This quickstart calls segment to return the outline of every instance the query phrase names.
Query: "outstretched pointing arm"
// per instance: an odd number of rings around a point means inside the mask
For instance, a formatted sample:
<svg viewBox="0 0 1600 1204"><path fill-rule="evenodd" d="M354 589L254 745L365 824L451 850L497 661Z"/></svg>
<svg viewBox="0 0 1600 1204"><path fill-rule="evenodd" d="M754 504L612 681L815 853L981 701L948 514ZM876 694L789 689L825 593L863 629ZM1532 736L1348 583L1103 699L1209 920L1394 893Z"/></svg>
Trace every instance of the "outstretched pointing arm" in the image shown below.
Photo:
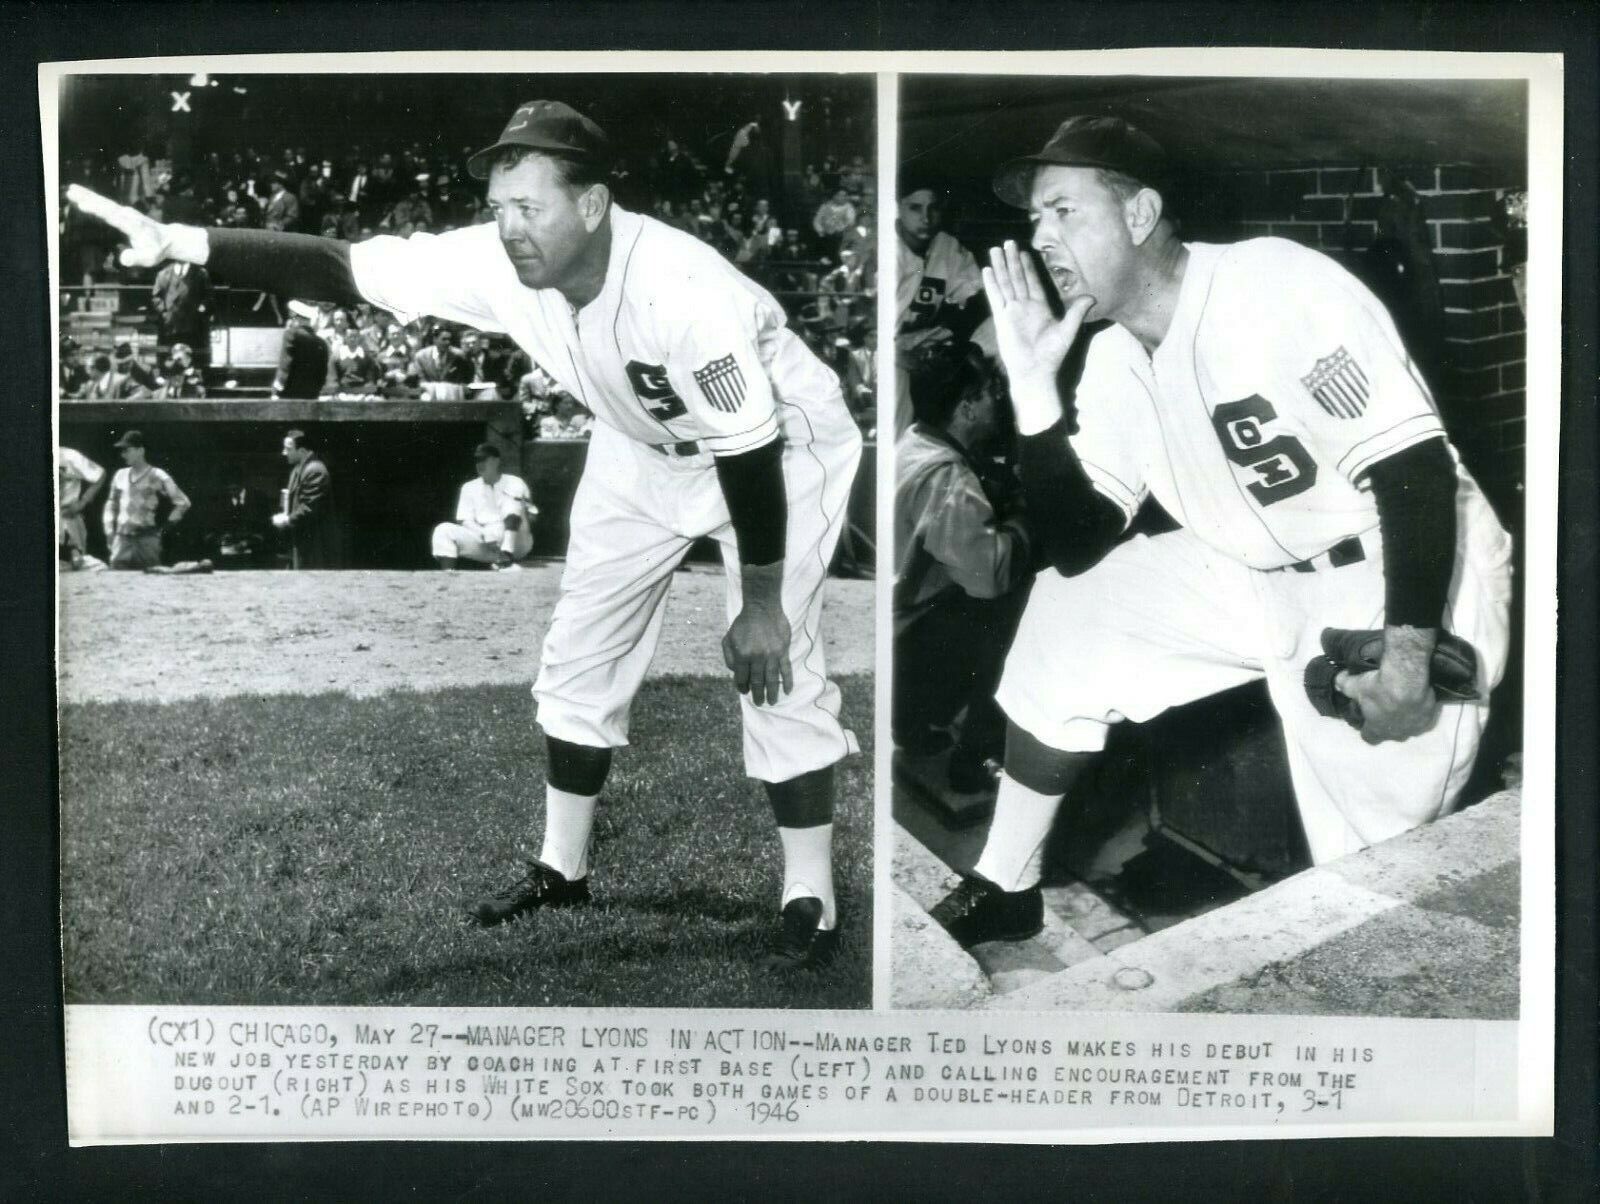
<svg viewBox="0 0 1600 1204"><path fill-rule="evenodd" d="M205 266L221 281L303 299L353 305L365 300L356 285L351 266L350 244L339 240L281 232L211 228L157 222L135 209L119 204L78 184L67 189L67 200L85 213L96 217L126 237L129 244L118 257L123 266L152 267L171 259Z"/></svg>

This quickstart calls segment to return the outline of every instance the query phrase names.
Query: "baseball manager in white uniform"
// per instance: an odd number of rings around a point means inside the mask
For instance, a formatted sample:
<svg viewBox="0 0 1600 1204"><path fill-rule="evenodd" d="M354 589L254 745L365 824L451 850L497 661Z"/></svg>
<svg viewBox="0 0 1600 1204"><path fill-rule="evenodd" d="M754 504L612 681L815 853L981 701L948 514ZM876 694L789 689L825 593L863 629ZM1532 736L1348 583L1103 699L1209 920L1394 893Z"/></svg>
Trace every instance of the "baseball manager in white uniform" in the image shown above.
<svg viewBox="0 0 1600 1204"><path fill-rule="evenodd" d="M475 922L491 926L538 908L588 903L590 832L614 748L627 743L629 708L655 650L671 573L696 538L717 538L729 573L723 655L741 693L746 772L767 785L785 855L779 931L766 965L777 971L820 963L838 944L831 853L834 765L857 747L839 720L840 694L827 677L819 628L824 578L840 529L862 444L834 376L785 325L784 312L771 296L694 237L615 205L608 186L609 144L600 127L563 103L540 100L519 106L496 143L472 158L468 169L486 180L492 222L440 235L380 236L358 244L288 234L161 225L76 187L69 198L130 237L124 262L150 264L171 258L206 264L214 278L307 299L373 303L409 321L423 314L509 335L596 417L597 425L573 508L567 564L534 689L549 756L541 856L515 884L469 909Z"/></svg>
<svg viewBox="0 0 1600 1204"><path fill-rule="evenodd" d="M1030 257L1012 242L994 250L984 275L1022 443L1020 466L1034 528L1047 543L1051 566L1038 575L996 695L1009 721L1004 773L986 845L971 874L933 913L963 943L1029 937L1041 927L1040 852L1065 792L1120 719L1146 720L1168 708L1263 676L1284 729L1298 808L1314 861L1324 862L1435 819L1452 807L1469 774L1488 709L1484 703L1439 702L1430 686L1429 661L1442 628L1475 646L1483 699L1502 674L1507 654L1510 540L1447 441L1437 411L1386 310L1331 258L1279 238L1215 245L1181 242L1165 210L1166 159L1155 141L1118 118L1075 117L1062 124L1040 154L1006 164L994 178L1000 199L1029 211L1037 251L1066 310L1059 316ZM1338 675L1336 688L1359 705L1360 730L1313 709L1303 675L1327 628L1383 630L1383 656L1376 672ZM1153 495L1182 528L1171 533L1122 539L1140 504ZM1084 320L1105 322L1091 334L1075 395L1065 397L1057 377Z"/></svg>

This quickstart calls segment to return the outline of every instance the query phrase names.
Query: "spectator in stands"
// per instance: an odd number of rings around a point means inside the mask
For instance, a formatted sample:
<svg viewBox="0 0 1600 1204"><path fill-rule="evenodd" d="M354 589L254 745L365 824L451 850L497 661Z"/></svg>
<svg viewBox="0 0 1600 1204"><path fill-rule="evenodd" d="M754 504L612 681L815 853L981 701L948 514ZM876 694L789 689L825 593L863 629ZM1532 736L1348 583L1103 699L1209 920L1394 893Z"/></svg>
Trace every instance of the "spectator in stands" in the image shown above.
<svg viewBox="0 0 1600 1204"><path fill-rule="evenodd" d="M474 455L477 476L461 487L454 523L440 523L432 533L432 554L441 569L455 571L461 558L490 565L497 570L515 570L533 547L532 525L539 513L526 483L517 475L501 472L501 452L488 442L477 445Z"/></svg>
<svg viewBox="0 0 1600 1204"><path fill-rule="evenodd" d="M170 355L166 363L155 396L162 399L201 398L206 397L206 391L200 371L194 363L192 350L186 343L173 344Z"/></svg>
<svg viewBox="0 0 1600 1204"><path fill-rule="evenodd" d="M188 343L197 366L204 368L210 362L211 287L205 267L171 260L157 273L151 294L150 307L156 318L158 335L158 356L165 358L175 343Z"/></svg>
<svg viewBox="0 0 1600 1204"><path fill-rule="evenodd" d="M478 218L479 210L474 194L457 189L449 173L439 173L434 176L432 192L429 199L434 219L441 229L452 229L475 224Z"/></svg>
<svg viewBox="0 0 1600 1204"><path fill-rule="evenodd" d="M320 395L328 374L329 346L310 329L309 307L302 307L297 303L291 303L290 317L286 327L276 376L272 388L273 397L314 398Z"/></svg>
<svg viewBox="0 0 1600 1204"><path fill-rule="evenodd" d="M378 392L384 399L419 399L422 395L420 381L410 370L410 354L396 351L386 351L379 361L382 372L378 385Z"/></svg>
<svg viewBox="0 0 1600 1204"><path fill-rule="evenodd" d="M749 270L757 269L778 247L782 238L782 231L775 217L771 212L769 199L761 198L756 200L746 226L743 239L736 261Z"/></svg>
<svg viewBox="0 0 1600 1204"><path fill-rule="evenodd" d="M869 203L864 201L856 203L857 213L855 220L842 234L840 240L840 253L851 252L859 264L866 265L874 264L876 257L876 227L874 211Z"/></svg>
<svg viewBox="0 0 1600 1204"><path fill-rule="evenodd" d="M699 191L701 184L701 171L684 149L673 139L669 138L651 168L655 190L665 199L680 206Z"/></svg>
<svg viewBox="0 0 1600 1204"><path fill-rule="evenodd" d="M845 188L837 187L832 194L816 211L812 224L825 258L836 259L842 235L856 222L857 212Z"/></svg>
<svg viewBox="0 0 1600 1204"><path fill-rule="evenodd" d="M725 256L732 257L736 252L741 241L741 233L728 219L723 205L718 202L711 202L706 208L699 233L702 239Z"/></svg>
<svg viewBox="0 0 1600 1204"><path fill-rule="evenodd" d="M533 368L533 362L529 354L503 337L486 340L491 346L491 354L495 356L493 376L499 397L504 400L511 400L516 396L521 380Z"/></svg>
<svg viewBox="0 0 1600 1204"><path fill-rule="evenodd" d="M359 399L373 396L381 374L377 360L366 344L359 329L347 321L337 342L331 347L328 384L331 392L341 399Z"/></svg>
<svg viewBox="0 0 1600 1204"><path fill-rule="evenodd" d="M541 419L539 437L546 439L586 439L590 437L593 423L592 415L580 405L578 401L565 392L557 392L553 398L553 413Z"/></svg>
<svg viewBox="0 0 1600 1204"><path fill-rule="evenodd" d="M368 163L359 159L344 191L347 202L356 213L358 221L364 220L371 204L369 185L372 178Z"/></svg>
<svg viewBox="0 0 1600 1204"><path fill-rule="evenodd" d="M856 154L840 174L839 182L842 187L855 196L863 196L873 188L875 184L872 173L864 157Z"/></svg>
<svg viewBox="0 0 1600 1204"><path fill-rule="evenodd" d="M304 430L292 429L283 437L282 454L291 469L286 495L286 509L274 515L272 521L275 527L289 533L291 548L291 567L295 570L331 569L340 567L340 535L335 508L331 476L326 465L310 448Z"/></svg>
<svg viewBox="0 0 1600 1204"><path fill-rule="evenodd" d="M525 417L537 422L553 411L554 399L559 390L554 379L539 366L530 362L528 370L520 377L514 400L521 404Z"/></svg>
<svg viewBox="0 0 1600 1204"><path fill-rule="evenodd" d="M827 199L826 185L816 164L808 164L805 169L801 187L801 202L805 210L813 211Z"/></svg>
<svg viewBox="0 0 1600 1204"><path fill-rule="evenodd" d="M428 178L425 172L417 177L411 189L395 205L386 218L380 221L380 226L399 237L406 237L415 232L425 232L433 230L434 216L425 194Z"/></svg>
<svg viewBox="0 0 1600 1204"><path fill-rule="evenodd" d="M783 240L776 257L786 262L794 263L806 261L809 257L806 247L802 241L799 229L795 228L787 228L783 234Z"/></svg>
<svg viewBox="0 0 1600 1204"><path fill-rule="evenodd" d="M62 335L59 346L59 396L68 397L80 397L92 378L84 361L81 346L69 335Z"/></svg>
<svg viewBox="0 0 1600 1204"><path fill-rule="evenodd" d="M281 171L273 175L269 185L269 197L263 213L263 224L266 229L274 231L293 231L299 228L300 207L295 195L288 190L286 176Z"/></svg>
<svg viewBox="0 0 1600 1204"><path fill-rule="evenodd" d="M866 428L874 427L876 419L876 360L877 338L876 325L869 322L862 333L860 344L852 347L849 353L847 369L844 375L845 397L859 424Z"/></svg>
<svg viewBox="0 0 1600 1204"><path fill-rule="evenodd" d="M500 354L490 348L484 335L474 330L465 330L461 337L461 353L470 370L470 378L466 381L468 395L475 398L496 399L499 395Z"/></svg>
<svg viewBox="0 0 1600 1204"><path fill-rule="evenodd" d="M83 515L94 501L105 482L104 468L72 448L58 447L56 457L58 482L59 524L57 541L62 560L75 569L86 567L105 567L98 560L89 565L86 522Z"/></svg>
<svg viewBox="0 0 1600 1204"><path fill-rule="evenodd" d="M317 318L313 329L316 334L327 342L331 348L343 343L344 334L351 326L351 317L349 311L337 306L325 304L318 307Z"/></svg>
<svg viewBox="0 0 1600 1204"><path fill-rule="evenodd" d="M342 192L335 191L330 194L328 205L321 222L321 235L353 242L361 236L361 222L358 210Z"/></svg>
<svg viewBox="0 0 1600 1204"><path fill-rule="evenodd" d="M116 443L125 465L113 478L102 518L104 530L110 547L110 567L114 569L146 569L160 566L162 559L161 533L179 524L190 507L190 501L167 472L147 462L144 438L139 430L128 430ZM170 508L164 520L160 518L163 499Z"/></svg>
<svg viewBox="0 0 1600 1204"><path fill-rule="evenodd" d="M148 397L148 391L126 375L115 370L110 356L100 353L93 358L89 378L76 395L81 398L95 400L124 400Z"/></svg>
<svg viewBox="0 0 1600 1204"><path fill-rule="evenodd" d="M1022 517L1004 513L983 484L981 453L1006 437L1010 417L998 369L972 347L957 354L920 365L911 382L916 420L896 443L893 737L898 746L913 754L933 754L952 743L947 730L965 708L966 714L948 766L953 788L969 792L993 786L986 762L1002 753L1005 722L992 697L1031 580L1030 539Z"/></svg>
<svg viewBox="0 0 1600 1204"><path fill-rule="evenodd" d="M355 313L354 323L363 344L372 355L375 361L380 360L386 341L387 317L371 305L363 305L358 307Z"/></svg>
<svg viewBox="0 0 1600 1204"><path fill-rule="evenodd" d="M432 400L462 400L465 396L465 385L471 380L471 369L464 357L453 345L454 337L448 328L441 326L433 330L431 345L418 352L411 368L421 382L424 396Z"/></svg>
<svg viewBox="0 0 1600 1204"><path fill-rule="evenodd" d="M386 152L378 157L367 185L365 204L362 209L364 223L375 227L401 197L403 186L396 175L396 167L393 155Z"/></svg>
<svg viewBox="0 0 1600 1204"><path fill-rule="evenodd" d="M255 228L258 224L253 214L253 207L240 198L244 195L234 189L229 189L229 200L225 201L218 215L218 225L228 228Z"/></svg>
<svg viewBox="0 0 1600 1204"><path fill-rule="evenodd" d="M198 196L193 178L188 172L174 175L166 200L165 208L166 220L188 224L205 224L208 209Z"/></svg>
<svg viewBox="0 0 1600 1204"><path fill-rule="evenodd" d="M323 219L330 206L334 186L332 180L333 166L331 160L324 160L320 164L312 165L299 181L297 187L301 225L308 231L321 229Z"/></svg>
<svg viewBox="0 0 1600 1204"><path fill-rule="evenodd" d="M844 337L852 326L852 318L856 313L871 310L871 300L865 296L864 265L851 250L841 249L839 266L828 273L817 284L817 311L824 339L832 343Z"/></svg>
<svg viewBox="0 0 1600 1204"><path fill-rule="evenodd" d="M113 355L115 371L128 378L147 393L153 393L159 386L159 380L156 371L140 359L131 343L124 341L115 346Z"/></svg>
<svg viewBox="0 0 1600 1204"><path fill-rule="evenodd" d="M398 323L391 320L384 325L379 350L380 362L395 356L402 358L402 367L409 367L415 353L408 342L403 327Z"/></svg>
<svg viewBox="0 0 1600 1204"><path fill-rule="evenodd" d="M151 160L140 149L120 156L117 160L118 174L117 190L122 203L136 207L154 192L154 177Z"/></svg>

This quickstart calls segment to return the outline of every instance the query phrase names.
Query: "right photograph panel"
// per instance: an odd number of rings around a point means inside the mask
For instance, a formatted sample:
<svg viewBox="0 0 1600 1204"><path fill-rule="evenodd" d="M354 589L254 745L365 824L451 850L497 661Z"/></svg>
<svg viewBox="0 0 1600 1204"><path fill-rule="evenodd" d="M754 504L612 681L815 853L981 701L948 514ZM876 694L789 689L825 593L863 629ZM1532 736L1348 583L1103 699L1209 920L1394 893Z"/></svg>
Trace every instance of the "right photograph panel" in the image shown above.
<svg viewBox="0 0 1600 1204"><path fill-rule="evenodd" d="M926 76L901 77L898 177L893 655L894 1007L1091 1012L1205 1012L1511 1020L1519 1018L1528 97L1525 80Z"/></svg>

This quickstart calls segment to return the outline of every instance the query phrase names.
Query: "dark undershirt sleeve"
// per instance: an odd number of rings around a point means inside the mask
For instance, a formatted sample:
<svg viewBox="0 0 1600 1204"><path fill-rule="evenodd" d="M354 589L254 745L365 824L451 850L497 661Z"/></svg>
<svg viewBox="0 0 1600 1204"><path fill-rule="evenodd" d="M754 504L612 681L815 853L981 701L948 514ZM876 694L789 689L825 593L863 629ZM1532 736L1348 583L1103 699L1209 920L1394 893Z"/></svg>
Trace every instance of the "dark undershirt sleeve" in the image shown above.
<svg viewBox="0 0 1600 1204"><path fill-rule="evenodd" d="M257 288L294 299L352 305L364 302L353 277L349 242L317 236L271 231L207 228L209 252L206 268L219 282L241 287Z"/></svg>
<svg viewBox="0 0 1600 1204"><path fill-rule="evenodd" d="M1437 629L1441 625L1455 562L1457 478L1454 463L1442 437L1414 445L1373 464L1367 472L1378 511L1383 548L1386 625Z"/></svg>
<svg viewBox="0 0 1600 1204"><path fill-rule="evenodd" d="M1029 525L1041 542L1046 559L1063 576L1078 575L1099 562L1121 536L1127 523L1122 509L1095 488L1070 446L1066 416L1044 431L1020 438L1019 472L1028 508Z"/></svg>
<svg viewBox="0 0 1600 1204"><path fill-rule="evenodd" d="M715 457L715 464L720 486L728 507L741 565L752 566L768 565L782 560L786 551L787 499L781 461L783 446L781 440L774 440L753 450L733 455Z"/></svg>

